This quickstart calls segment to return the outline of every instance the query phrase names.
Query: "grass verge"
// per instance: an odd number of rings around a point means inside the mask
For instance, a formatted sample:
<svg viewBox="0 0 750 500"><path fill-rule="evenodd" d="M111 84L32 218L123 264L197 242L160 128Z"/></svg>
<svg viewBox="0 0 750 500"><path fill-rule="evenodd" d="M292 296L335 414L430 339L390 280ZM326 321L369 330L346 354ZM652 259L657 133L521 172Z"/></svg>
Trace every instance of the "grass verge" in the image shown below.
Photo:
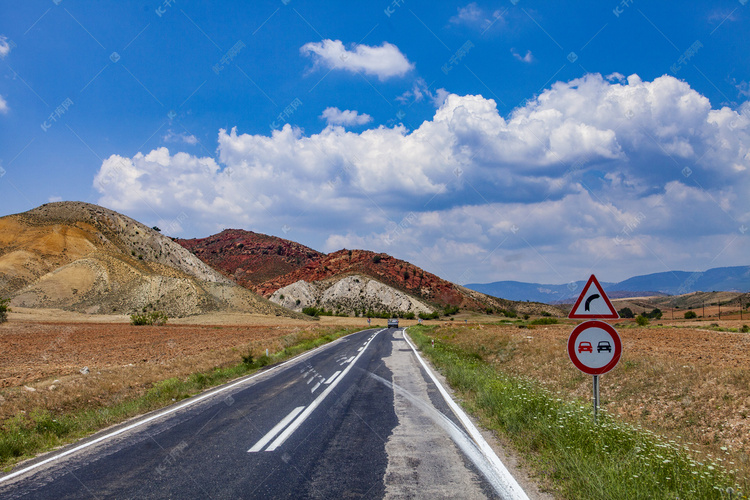
<svg viewBox="0 0 750 500"><path fill-rule="evenodd" d="M155 410L197 394L204 390L256 372L262 367L280 362L354 332L362 328L345 328L313 337L300 339L289 335L290 344L282 349L267 356L265 354L254 359L249 353L242 357L242 361L226 367L217 367L209 371L197 372L183 378L174 377L154 383L144 394L121 398L115 402L102 403L93 398L87 407L70 411L54 410L38 407L5 420L0 427L0 466L5 472L20 461L52 449L75 441L107 427L144 413Z"/></svg>
<svg viewBox="0 0 750 500"><path fill-rule="evenodd" d="M591 404L564 400L532 381L506 375L484 362L480 354L453 345L436 337L433 327L409 327L409 334L423 352L444 375L449 383L465 400L469 410L483 419L488 426L500 431L523 453L538 474L549 478L554 488L566 499L673 499L680 498L721 499L748 498L733 474L716 461L695 460L689 448L659 437L649 431L619 422L603 411L597 424L593 424Z"/></svg>

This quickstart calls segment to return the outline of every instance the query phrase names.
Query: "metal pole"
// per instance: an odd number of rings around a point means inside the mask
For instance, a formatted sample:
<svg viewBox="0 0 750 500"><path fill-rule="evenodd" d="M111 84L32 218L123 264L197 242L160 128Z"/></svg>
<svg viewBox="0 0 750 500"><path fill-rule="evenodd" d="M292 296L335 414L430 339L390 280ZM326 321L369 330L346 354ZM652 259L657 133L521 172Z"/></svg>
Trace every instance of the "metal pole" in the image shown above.
<svg viewBox="0 0 750 500"><path fill-rule="evenodd" d="M595 425L597 422L598 411L599 401L599 382L598 375L593 375L593 386L594 404L593 402L594 408L594 419Z"/></svg>

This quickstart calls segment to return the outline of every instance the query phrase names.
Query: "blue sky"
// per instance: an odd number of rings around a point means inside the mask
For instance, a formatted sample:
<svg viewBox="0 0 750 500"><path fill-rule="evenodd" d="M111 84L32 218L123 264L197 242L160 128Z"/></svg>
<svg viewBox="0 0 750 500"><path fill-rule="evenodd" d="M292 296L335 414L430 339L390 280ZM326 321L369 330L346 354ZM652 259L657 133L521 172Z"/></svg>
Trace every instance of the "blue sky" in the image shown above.
<svg viewBox="0 0 750 500"><path fill-rule="evenodd" d="M750 103L749 6L747 0L672 3L503 1L495 2L306 2L298 0L258 2L83 2L71 0L1 1L0 14L0 215L22 212L49 201L80 200L111 207L173 236L201 238L227 228L241 228L285 237L327 252L346 247L388 252L458 283L511 280L559 283L586 278L592 271L605 282L668 269L698 270L727 265L746 265L750 219Z"/></svg>

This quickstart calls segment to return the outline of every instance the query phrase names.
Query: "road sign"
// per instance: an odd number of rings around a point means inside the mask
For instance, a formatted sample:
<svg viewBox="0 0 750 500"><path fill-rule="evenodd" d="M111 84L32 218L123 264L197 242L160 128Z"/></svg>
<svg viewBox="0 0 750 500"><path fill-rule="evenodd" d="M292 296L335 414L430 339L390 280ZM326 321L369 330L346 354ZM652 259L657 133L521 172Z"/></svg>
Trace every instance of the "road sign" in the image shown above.
<svg viewBox="0 0 750 500"><path fill-rule="evenodd" d="M621 356L622 346L619 334L610 324L594 320L581 323L574 329L569 338L567 348L571 360L578 369L587 374L594 375L599 375L609 371L616 366Z"/></svg>
<svg viewBox="0 0 750 500"><path fill-rule="evenodd" d="M603 289L594 275L592 274L568 316L571 319L619 319L619 316Z"/></svg>

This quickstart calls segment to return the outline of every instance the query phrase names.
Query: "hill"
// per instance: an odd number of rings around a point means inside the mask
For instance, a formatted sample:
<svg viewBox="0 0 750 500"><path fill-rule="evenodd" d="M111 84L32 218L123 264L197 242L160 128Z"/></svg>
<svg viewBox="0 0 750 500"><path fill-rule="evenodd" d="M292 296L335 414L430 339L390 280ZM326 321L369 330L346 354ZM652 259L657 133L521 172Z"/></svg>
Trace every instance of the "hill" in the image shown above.
<svg viewBox="0 0 750 500"><path fill-rule="evenodd" d="M163 310L170 316L183 316L207 312L228 310L253 313L294 315L226 278L169 238L122 214L94 205L78 202L58 202L44 205L24 213L0 218L0 296L13 298L10 306L56 308L89 313L129 313L146 308Z"/></svg>
<svg viewBox="0 0 750 500"><path fill-rule="evenodd" d="M191 252L208 265L245 287L257 291L259 286L265 282L289 273L323 258L326 255L293 241L254 232L234 229L227 229L215 235L204 238L188 239L179 239L175 241Z"/></svg>
<svg viewBox="0 0 750 500"><path fill-rule="evenodd" d="M436 310L451 306L477 311L507 309L536 315L544 311L554 314L559 312L555 308L538 304L518 304L511 301L490 297L451 283L412 264L383 253L377 253L365 250L350 250L345 249L326 255L314 253L306 263L295 264L297 268L285 274L276 276L261 282L259 278L247 277L247 282L259 283L253 287L259 293L287 306L292 305L278 298L283 292L274 297L274 293L301 281L311 285L304 291L298 285L294 291L308 297L314 297L316 302L336 283L353 276L362 277L362 284L374 280L390 289L407 295L412 305L410 311L421 311L424 305ZM331 290L328 296L342 294L339 300L330 299L329 306L346 311L352 311L362 307L369 307L370 302L366 301L358 303L352 299L350 290L344 291L345 287L340 286ZM278 269L278 258L271 251L257 255L255 263L261 270L267 260L271 269ZM403 304L406 298L399 298L390 290L382 289L383 293L392 297L384 306L393 305L393 300ZM295 294L295 309L299 309L304 299ZM271 239L273 245L279 245L287 240ZM300 245L300 250L306 256L310 249ZM224 264L216 264L220 268L230 269ZM346 284L356 287L350 279ZM195 254L202 258L206 253ZM300 299L301 303L296 305L296 299ZM251 244L251 249L260 246ZM212 262L207 256L205 262ZM371 283L370 288L377 286Z"/></svg>
<svg viewBox="0 0 750 500"><path fill-rule="evenodd" d="M422 312L454 307L479 311L507 309L530 314L539 314L543 311L552 314L562 314L558 309L543 304L519 303L488 296L444 280L410 263L385 254L362 250L341 250L327 255L290 240L243 230L229 229L205 238L175 240L207 264L219 270L225 276L288 308L298 311L305 307L319 306L336 311L353 313L369 308L403 312ZM363 298L359 300L360 291Z"/></svg>

